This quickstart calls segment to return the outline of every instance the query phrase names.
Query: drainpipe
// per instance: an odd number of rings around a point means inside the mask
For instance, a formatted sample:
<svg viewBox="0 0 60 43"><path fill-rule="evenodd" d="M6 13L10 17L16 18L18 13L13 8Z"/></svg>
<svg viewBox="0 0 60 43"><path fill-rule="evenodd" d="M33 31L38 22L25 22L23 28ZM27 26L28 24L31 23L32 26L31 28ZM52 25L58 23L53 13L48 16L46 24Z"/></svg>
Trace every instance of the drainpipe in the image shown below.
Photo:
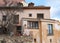
<svg viewBox="0 0 60 43"><path fill-rule="evenodd" d="M42 24L40 20L38 20L39 26L40 38L40 43L42 43Z"/></svg>

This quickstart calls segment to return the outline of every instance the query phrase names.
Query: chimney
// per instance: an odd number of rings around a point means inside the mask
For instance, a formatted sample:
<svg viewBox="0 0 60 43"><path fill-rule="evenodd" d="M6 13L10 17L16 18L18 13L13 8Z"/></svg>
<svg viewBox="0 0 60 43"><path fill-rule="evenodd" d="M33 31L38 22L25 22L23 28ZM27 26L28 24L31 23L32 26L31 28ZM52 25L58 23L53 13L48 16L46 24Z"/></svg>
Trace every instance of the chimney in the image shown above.
<svg viewBox="0 0 60 43"><path fill-rule="evenodd" d="M28 7L34 7L34 2L33 4L32 2L28 4Z"/></svg>

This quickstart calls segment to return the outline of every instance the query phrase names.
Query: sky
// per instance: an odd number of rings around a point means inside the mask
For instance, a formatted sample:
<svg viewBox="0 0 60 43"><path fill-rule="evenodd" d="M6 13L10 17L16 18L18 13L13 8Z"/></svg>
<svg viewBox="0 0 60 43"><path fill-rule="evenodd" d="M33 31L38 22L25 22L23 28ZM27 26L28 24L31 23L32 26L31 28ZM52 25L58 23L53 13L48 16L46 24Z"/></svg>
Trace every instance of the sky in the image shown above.
<svg viewBox="0 0 60 43"><path fill-rule="evenodd" d="M43 6L50 6L51 7L50 12L51 19L55 19L60 21L60 0L24 0L28 3L32 2L36 5L35 6L45 5Z"/></svg>

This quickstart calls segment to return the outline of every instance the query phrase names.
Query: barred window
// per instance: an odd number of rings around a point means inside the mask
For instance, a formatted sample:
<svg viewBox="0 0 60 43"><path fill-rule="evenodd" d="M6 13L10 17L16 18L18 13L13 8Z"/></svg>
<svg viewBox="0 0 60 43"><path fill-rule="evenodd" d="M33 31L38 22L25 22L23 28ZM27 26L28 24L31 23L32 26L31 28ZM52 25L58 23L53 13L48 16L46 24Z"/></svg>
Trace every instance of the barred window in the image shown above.
<svg viewBox="0 0 60 43"><path fill-rule="evenodd" d="M34 22L31 21L30 20L28 25L30 26L27 28L32 29L38 29L38 22L36 21L37 22L33 21Z"/></svg>
<svg viewBox="0 0 60 43"><path fill-rule="evenodd" d="M51 35L53 34L53 24L48 24L48 34Z"/></svg>

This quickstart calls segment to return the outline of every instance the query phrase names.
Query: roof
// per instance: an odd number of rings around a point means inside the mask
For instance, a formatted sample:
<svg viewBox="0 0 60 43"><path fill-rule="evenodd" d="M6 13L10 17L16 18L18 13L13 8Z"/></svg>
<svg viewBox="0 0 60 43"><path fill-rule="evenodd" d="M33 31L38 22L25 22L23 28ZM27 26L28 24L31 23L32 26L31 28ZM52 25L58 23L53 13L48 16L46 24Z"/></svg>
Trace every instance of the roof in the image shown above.
<svg viewBox="0 0 60 43"><path fill-rule="evenodd" d="M35 6L31 7L23 7L23 9L50 9L50 7L48 6Z"/></svg>
<svg viewBox="0 0 60 43"><path fill-rule="evenodd" d="M22 9L20 8L25 9L50 9L50 7L45 7L47 6L42 7L40 6L28 7L23 7L13 6L9 7L5 6L1 6L0 9Z"/></svg>

